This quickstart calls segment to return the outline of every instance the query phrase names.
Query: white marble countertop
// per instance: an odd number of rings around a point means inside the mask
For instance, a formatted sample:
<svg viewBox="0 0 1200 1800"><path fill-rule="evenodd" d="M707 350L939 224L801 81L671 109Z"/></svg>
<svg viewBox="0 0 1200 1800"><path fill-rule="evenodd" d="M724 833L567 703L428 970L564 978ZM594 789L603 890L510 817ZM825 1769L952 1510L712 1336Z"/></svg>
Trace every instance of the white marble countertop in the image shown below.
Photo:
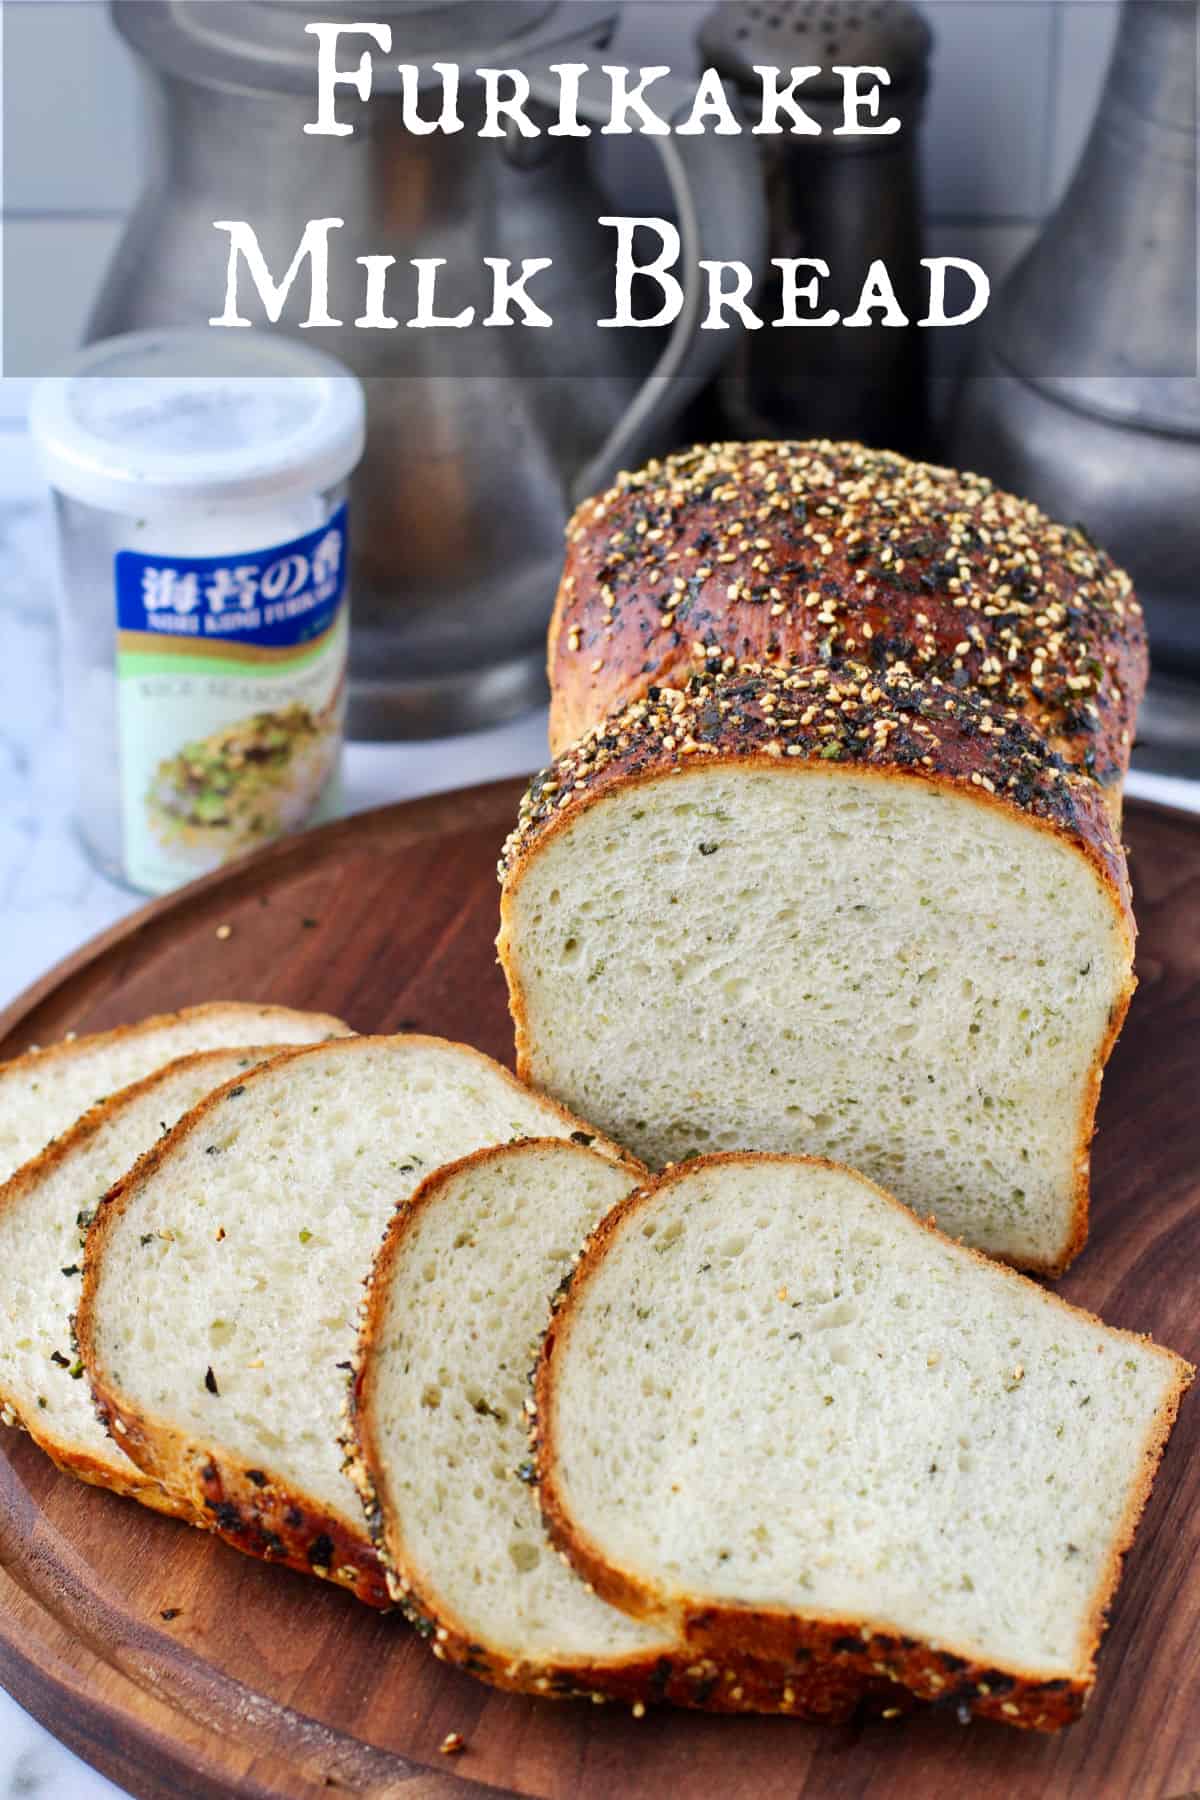
<svg viewBox="0 0 1200 1800"><path fill-rule="evenodd" d="M0 916L0 1005L5 1004L61 957L141 903L138 896L111 883L91 867L74 834L70 817L71 775L61 719L52 595L50 524L23 432L0 430ZM345 765L345 803L348 811L528 771L546 759L546 716L541 711L500 729L432 744L349 745ZM97 1800L121 1791L78 1760L0 1690L0 1799ZM1200 810L1200 783L1135 772L1127 792Z"/></svg>

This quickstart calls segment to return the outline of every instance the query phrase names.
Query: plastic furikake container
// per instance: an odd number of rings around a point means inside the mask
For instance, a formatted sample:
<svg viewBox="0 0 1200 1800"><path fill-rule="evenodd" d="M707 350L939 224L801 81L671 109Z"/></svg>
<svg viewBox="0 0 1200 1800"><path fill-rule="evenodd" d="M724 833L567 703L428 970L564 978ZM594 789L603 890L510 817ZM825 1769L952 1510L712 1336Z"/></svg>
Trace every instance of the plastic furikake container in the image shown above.
<svg viewBox="0 0 1200 1800"><path fill-rule="evenodd" d="M104 871L146 892L160 893L331 812L337 802L349 629L347 481L363 450L364 404L361 383L334 359L286 338L198 331L144 332L92 345L35 390L30 425L53 495L60 559L59 603L66 710L76 769L78 827L87 848Z"/></svg>

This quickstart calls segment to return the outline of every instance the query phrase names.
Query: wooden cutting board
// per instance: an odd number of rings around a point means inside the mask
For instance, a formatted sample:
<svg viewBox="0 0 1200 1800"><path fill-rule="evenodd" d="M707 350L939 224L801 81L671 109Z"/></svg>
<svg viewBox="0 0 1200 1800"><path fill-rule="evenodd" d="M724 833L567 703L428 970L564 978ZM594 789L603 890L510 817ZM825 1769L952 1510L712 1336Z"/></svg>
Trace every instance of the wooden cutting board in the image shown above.
<svg viewBox="0 0 1200 1800"><path fill-rule="evenodd" d="M216 1541L61 1476L27 1439L0 1433L0 1681L61 1738L138 1795L306 1800L340 1794L413 1800L470 1793L467 1783L550 1800L790 1800L794 1799L981 1800L1072 1796L1194 1800L1200 1785L1200 1398L1187 1399L1117 1600L1092 1706L1076 1727L1052 1739L937 1713L828 1730L780 1719L734 1721L525 1700L495 1693L436 1662L395 1616L379 1617L333 1589L245 1559ZM518 784L505 783L375 812L278 845L240 867L150 906L61 965L0 1017L0 1053L210 998L262 999L333 1011L364 1031L424 1030L464 1039L507 1060L511 1041L502 980L494 962L496 854L516 808ZM1092 1244L1062 1286L1066 1296L1200 1360L1200 820L1132 803L1127 821L1140 927L1140 989L1105 1085L1096 1155ZM438 1753L447 1732L462 1732L468 1748L452 1762Z"/></svg>

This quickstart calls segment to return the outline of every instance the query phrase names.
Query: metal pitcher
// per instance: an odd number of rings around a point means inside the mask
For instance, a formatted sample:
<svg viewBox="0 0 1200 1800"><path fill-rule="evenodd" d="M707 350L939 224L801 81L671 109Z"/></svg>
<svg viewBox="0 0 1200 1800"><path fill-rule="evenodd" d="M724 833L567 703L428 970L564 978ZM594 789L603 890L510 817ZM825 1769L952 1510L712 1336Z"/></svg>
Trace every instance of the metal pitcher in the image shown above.
<svg viewBox="0 0 1200 1800"><path fill-rule="evenodd" d="M1197 372L1197 0L1125 0L1113 60L1087 147L1063 201L992 307L990 339L963 387L951 436L952 457L1034 498L1053 514L1083 521L1133 574L1147 610L1156 673L1143 727L1180 765L1194 768L1200 742L1200 453L1200 382Z"/></svg>
<svg viewBox="0 0 1200 1800"><path fill-rule="evenodd" d="M369 444L355 486L350 730L363 737L429 736L495 722L538 702L543 692L543 634L561 565L563 525L577 499L665 445L674 416L715 374L730 334L702 331L695 292L668 336L595 330L612 309L614 234L597 217L619 211L596 186L586 139L480 140L469 121L482 96L468 79L477 66L526 68L539 92L538 72L554 61L591 61L611 36L620 6L593 0L375 0L368 17L393 25L393 50L374 56L374 97L354 114L355 136L332 141L303 134L315 113L315 40L303 30L313 8L292 0L112 0L115 23L146 66L156 107L153 173L88 324L90 338L150 326L204 323L219 307L224 245L212 221L231 216L252 220L271 270L286 269L310 217L345 218L330 282L332 315L350 321L363 310L358 254L440 257L439 312L486 302L484 256L553 256L555 269L530 290L555 318L555 329L472 331L468 356L459 356L452 332L322 330L321 343L367 381ZM656 137L668 169L684 242L683 274L701 257L737 258L757 268L765 255L765 208L752 138ZM397 62L460 64L465 129L455 136L415 136L403 130ZM664 82L651 92L662 113L691 104L691 92ZM579 114L595 126L608 122L597 92L585 89ZM363 10L332 0L319 16L356 20ZM355 62L364 46L351 39L343 59Z"/></svg>

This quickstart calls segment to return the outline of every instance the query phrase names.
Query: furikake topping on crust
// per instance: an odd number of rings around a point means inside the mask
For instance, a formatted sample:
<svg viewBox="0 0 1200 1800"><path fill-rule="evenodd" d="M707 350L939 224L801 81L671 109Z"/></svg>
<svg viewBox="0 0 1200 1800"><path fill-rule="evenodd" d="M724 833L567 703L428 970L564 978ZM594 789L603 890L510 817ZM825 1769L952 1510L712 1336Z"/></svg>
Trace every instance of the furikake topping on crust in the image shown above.
<svg viewBox="0 0 1200 1800"><path fill-rule="evenodd" d="M670 672L683 658L790 657L800 663L859 660L879 673L901 662L915 674L982 689L1066 745L1068 759L1106 785L1128 762L1132 713L1144 674L1145 638L1141 611L1129 578L1079 525L1062 525L984 478L850 443L815 442L725 444L697 447L619 477L611 490L581 506L571 524L557 680L564 680L575 658L602 698L604 668Z"/></svg>
<svg viewBox="0 0 1200 1800"><path fill-rule="evenodd" d="M1007 802L1070 833L1090 839L1107 861L1120 857L1095 783L1066 763L1018 713L973 690L957 690L935 679L916 682L904 668L891 669L884 679L858 665L787 670L746 663L730 673L693 675L684 687L654 689L599 726L533 780L521 803L517 826L504 847L499 871L502 878L525 846L553 817L605 788L611 779L740 757L863 767L951 780Z"/></svg>

